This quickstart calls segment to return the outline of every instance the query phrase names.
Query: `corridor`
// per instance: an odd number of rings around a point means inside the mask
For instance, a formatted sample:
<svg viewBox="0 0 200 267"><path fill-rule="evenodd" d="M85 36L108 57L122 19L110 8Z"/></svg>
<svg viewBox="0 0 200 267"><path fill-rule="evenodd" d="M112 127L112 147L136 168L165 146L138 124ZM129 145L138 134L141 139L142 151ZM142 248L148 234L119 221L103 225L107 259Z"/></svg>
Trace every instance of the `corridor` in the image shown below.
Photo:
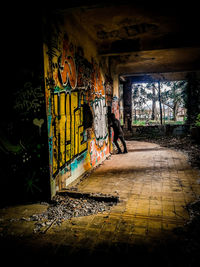
<svg viewBox="0 0 200 267"><path fill-rule="evenodd" d="M49 264L51 262L64 262L80 260L80 258L88 264L94 260L99 263L117 262L121 260L124 264L127 260L141 263L134 266L142 266L149 262L155 265L155 261L162 266L179 266L177 262L182 262L177 253L177 248L174 244L175 235L174 229L184 225L189 218L185 205L197 199L200 194L199 175L198 171L190 167L187 162L187 156L181 152L167 149L156 144L136 141L127 141L128 154L113 154L98 167L82 180L71 186L80 192L100 193L113 195L119 197L119 203L115 205L108 211L95 214L89 216L77 217L65 221L59 226L53 226L44 234L33 234L34 223L21 219L46 209L47 205L39 204L25 205L1 209L1 231L2 251L8 249L15 255L14 259L27 262L27 258L31 255L33 261ZM168 259L169 255L173 258Z"/></svg>
<svg viewBox="0 0 200 267"><path fill-rule="evenodd" d="M16 66L14 72L6 71L6 90L2 90L2 99L7 102L1 109L0 154L1 161L0 198L0 251L1 259L5 266L50 266L93 265L125 266L199 267L200 235L200 175L199 171L200 101L200 54L199 9L197 4L179 3L158 3L138 1L87 1L78 0L41 6L35 5L18 5L6 9L10 27L4 26L4 50L7 57L5 70L11 69L14 53ZM111 113L118 120L117 125L121 125L127 144L128 154L116 154L113 145L116 135ZM173 146L173 139L184 139L184 146ZM196 204L197 208L195 216L190 207Z"/></svg>

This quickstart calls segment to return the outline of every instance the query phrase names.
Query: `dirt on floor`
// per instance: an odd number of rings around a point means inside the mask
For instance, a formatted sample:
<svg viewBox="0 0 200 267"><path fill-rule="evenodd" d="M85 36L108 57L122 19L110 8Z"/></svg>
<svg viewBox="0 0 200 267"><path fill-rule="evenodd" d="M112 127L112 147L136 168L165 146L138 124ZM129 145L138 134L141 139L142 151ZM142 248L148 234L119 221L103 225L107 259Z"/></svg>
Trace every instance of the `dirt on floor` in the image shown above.
<svg viewBox="0 0 200 267"><path fill-rule="evenodd" d="M145 137L147 138L142 138L142 141L147 141L147 142L159 144L161 146L165 147L186 153L188 157L188 160L192 167L195 167L200 169L200 144L198 144L192 139L190 135L186 135L188 136L176 136L178 137L172 136L164 136L151 138Z"/></svg>

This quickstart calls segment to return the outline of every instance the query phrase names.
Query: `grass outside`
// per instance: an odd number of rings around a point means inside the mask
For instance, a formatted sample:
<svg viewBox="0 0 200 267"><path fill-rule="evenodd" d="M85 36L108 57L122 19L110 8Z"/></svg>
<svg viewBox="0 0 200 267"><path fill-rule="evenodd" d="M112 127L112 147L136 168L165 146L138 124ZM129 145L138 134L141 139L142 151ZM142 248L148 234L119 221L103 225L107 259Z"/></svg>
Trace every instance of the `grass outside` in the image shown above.
<svg viewBox="0 0 200 267"><path fill-rule="evenodd" d="M143 120L134 120L132 123L133 126L141 126L156 125L160 125L160 121L150 120L149 121ZM186 122L184 121L178 121L166 120L164 121L163 119L163 124L179 125L182 125Z"/></svg>

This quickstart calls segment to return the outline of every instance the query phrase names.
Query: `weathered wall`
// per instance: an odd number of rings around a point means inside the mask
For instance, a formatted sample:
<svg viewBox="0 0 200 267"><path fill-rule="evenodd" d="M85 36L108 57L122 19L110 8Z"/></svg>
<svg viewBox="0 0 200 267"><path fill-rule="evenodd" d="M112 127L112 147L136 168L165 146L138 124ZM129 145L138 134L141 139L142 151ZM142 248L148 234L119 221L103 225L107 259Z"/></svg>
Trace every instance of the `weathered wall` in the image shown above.
<svg viewBox="0 0 200 267"><path fill-rule="evenodd" d="M53 196L59 190L64 188L82 174L106 158L109 153L109 137L107 117L107 113L108 105L112 105L112 84L107 82L103 71L99 63L94 43L89 38L79 27L70 16L65 16L61 22L48 22L47 35L44 44L45 87L46 89L46 104L48 123L49 150L51 181L51 191Z"/></svg>
<svg viewBox="0 0 200 267"><path fill-rule="evenodd" d="M41 16L37 12L37 20L35 12L27 12L23 9L17 9L13 8L9 14L10 28L5 27L5 32L4 53L7 54L4 68L8 70L13 68L13 72L5 71L2 88L1 100L7 104L1 106L0 157L0 171L1 175L0 182L0 205L7 205L39 201L46 201L50 198L49 175L49 169L46 118L43 70L43 47L41 26L42 22ZM15 67L11 68L11 62L15 62Z"/></svg>
<svg viewBox="0 0 200 267"><path fill-rule="evenodd" d="M127 137L139 137L141 138L146 137L165 136L181 136L187 134L189 131L190 126L186 124L182 125L174 125L166 124L164 125L156 125L138 126L132 126L131 131L131 132L127 133Z"/></svg>

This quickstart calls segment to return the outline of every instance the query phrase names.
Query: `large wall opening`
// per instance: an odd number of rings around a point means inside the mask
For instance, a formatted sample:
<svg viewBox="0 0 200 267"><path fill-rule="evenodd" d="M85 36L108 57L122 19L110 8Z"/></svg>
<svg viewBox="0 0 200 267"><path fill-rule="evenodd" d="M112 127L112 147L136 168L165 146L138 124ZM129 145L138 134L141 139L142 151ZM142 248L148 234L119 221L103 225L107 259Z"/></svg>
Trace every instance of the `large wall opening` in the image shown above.
<svg viewBox="0 0 200 267"><path fill-rule="evenodd" d="M184 103L184 98L185 90L187 83L184 79L179 81L162 81L142 82L132 83L132 125L146 125L169 124L183 124L186 119L186 109Z"/></svg>

